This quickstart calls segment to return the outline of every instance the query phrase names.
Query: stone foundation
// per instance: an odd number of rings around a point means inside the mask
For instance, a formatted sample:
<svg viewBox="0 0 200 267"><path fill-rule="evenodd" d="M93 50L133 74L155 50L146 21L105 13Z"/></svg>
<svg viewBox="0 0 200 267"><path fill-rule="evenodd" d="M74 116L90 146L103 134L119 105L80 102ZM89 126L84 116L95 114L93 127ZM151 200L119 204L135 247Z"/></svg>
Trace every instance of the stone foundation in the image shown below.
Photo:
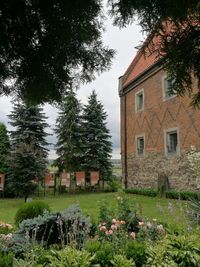
<svg viewBox="0 0 200 267"><path fill-rule="evenodd" d="M143 158L136 158L135 156L129 155L127 159L128 169L127 168L128 176L128 188L149 188L158 189L158 173L163 172L168 176L169 180L170 189L178 191L195 191L200 190L200 179L196 179L194 171L190 167L186 154L179 156L166 157L157 153L152 153ZM124 161L122 158L123 172L123 178L124 176Z"/></svg>

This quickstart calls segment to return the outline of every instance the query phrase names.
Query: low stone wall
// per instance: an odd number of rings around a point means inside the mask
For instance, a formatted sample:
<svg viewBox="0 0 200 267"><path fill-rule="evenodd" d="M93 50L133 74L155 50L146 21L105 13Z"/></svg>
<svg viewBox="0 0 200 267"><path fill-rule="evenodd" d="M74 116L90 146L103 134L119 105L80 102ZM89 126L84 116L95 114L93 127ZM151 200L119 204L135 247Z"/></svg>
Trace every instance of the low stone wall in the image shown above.
<svg viewBox="0 0 200 267"><path fill-rule="evenodd" d="M128 167L128 188L149 188L158 189L158 174L161 172L165 173L168 176L169 180L170 189L178 191L195 191L200 190L200 179L196 179L194 171L191 168L185 153L180 156L165 157L156 153L151 153L143 158L137 158L131 155L129 155L127 159ZM122 165L124 165L122 159ZM124 167L123 169L123 175L124 173Z"/></svg>

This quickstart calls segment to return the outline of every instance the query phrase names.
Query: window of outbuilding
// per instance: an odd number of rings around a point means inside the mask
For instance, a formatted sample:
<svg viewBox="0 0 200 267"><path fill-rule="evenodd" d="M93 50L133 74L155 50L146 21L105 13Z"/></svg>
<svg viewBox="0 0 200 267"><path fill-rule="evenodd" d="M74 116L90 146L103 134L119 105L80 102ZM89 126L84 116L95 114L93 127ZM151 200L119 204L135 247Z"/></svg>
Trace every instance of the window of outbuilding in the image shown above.
<svg viewBox="0 0 200 267"><path fill-rule="evenodd" d="M136 148L137 156L144 156L145 142L144 136L136 136Z"/></svg>
<svg viewBox="0 0 200 267"><path fill-rule="evenodd" d="M140 111L144 109L144 91L143 89L141 90L140 91L136 93L135 97L135 101L136 111Z"/></svg>

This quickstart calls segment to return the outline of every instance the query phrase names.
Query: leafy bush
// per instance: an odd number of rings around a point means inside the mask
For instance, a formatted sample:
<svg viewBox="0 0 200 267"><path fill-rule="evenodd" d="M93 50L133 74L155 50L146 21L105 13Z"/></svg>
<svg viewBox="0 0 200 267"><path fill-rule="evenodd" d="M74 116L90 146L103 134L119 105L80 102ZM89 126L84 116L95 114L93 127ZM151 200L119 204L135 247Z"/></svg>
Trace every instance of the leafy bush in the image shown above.
<svg viewBox="0 0 200 267"><path fill-rule="evenodd" d="M32 201L30 202L24 203L18 210L15 217L15 222L17 226L24 220L29 219L31 219L38 216L43 214L45 210L46 210L50 212L50 208L48 204L40 201Z"/></svg>
<svg viewBox="0 0 200 267"><path fill-rule="evenodd" d="M185 200L189 200L193 199L196 200L200 200L200 193L198 192L181 192L173 191L169 191L167 192L166 193L166 198L176 199Z"/></svg>
<svg viewBox="0 0 200 267"><path fill-rule="evenodd" d="M0 267L12 267L13 265L13 261L14 255L11 253L0 252Z"/></svg>
<svg viewBox="0 0 200 267"><path fill-rule="evenodd" d="M52 253L48 256L49 262L48 266L57 267L65 266L66 267L89 267L93 266L92 261L93 261L95 256L91 256L90 253L84 250L78 250L72 247L66 247L66 248L59 251L52 251Z"/></svg>
<svg viewBox="0 0 200 267"><path fill-rule="evenodd" d="M189 209L188 214L190 218L191 219L195 222L199 224L200 224L200 199L199 201L197 200L192 200L189 205Z"/></svg>
<svg viewBox="0 0 200 267"><path fill-rule="evenodd" d="M100 266L109 267L110 267L111 263L112 258L113 260L114 251L114 247L112 243L110 242L101 242L97 240L89 240L86 244L85 249L88 251L93 255L95 255L95 259L94 257L93 262L95 264L100 264Z"/></svg>
<svg viewBox="0 0 200 267"><path fill-rule="evenodd" d="M128 189L124 189L125 193L128 193L141 195L153 197L156 197L158 195L158 191L153 189L144 189L134 188L130 188Z"/></svg>
<svg viewBox="0 0 200 267"><path fill-rule="evenodd" d="M161 241L157 244L148 247L147 252L147 261L144 267L153 267L151 266L160 267L179 267L177 266L186 267L200 267L200 244L198 236L182 236L171 236Z"/></svg>
<svg viewBox="0 0 200 267"><path fill-rule="evenodd" d="M110 192L117 192L121 190L122 188L122 183L114 176L112 176L111 180L107 182L107 186L104 190L110 189Z"/></svg>
<svg viewBox="0 0 200 267"><path fill-rule="evenodd" d="M75 248L71 247L65 247L64 249L60 250L53 249L46 251L44 251L41 247L39 251L39 246L36 250L34 247L34 249L28 252L23 255L23 259L14 259L13 266L14 267L35 267L40 266L59 267L63 266L70 267L91 267L93 266L92 262L95 256L91 256L87 251L83 250L76 250ZM42 253L44 253L44 256L41 261L41 259Z"/></svg>
<svg viewBox="0 0 200 267"><path fill-rule="evenodd" d="M135 264L133 260L132 259L128 260L125 256L119 255L115 255L113 260L111 262L114 267L135 267Z"/></svg>
<svg viewBox="0 0 200 267"><path fill-rule="evenodd" d="M187 266L194 267L199 267L200 265L200 244L199 237L195 236L186 236L182 235L184 236L173 236L169 239L169 243L167 247L167 249L169 256L179 265L177 266L185 267L189 267Z"/></svg>
<svg viewBox="0 0 200 267"><path fill-rule="evenodd" d="M163 225L157 223L157 220L153 219L152 221L144 222L139 222L139 227L140 229L137 238L139 239L137 240L144 241L146 240L151 241L156 241L164 237L166 233L166 232Z"/></svg>
<svg viewBox="0 0 200 267"><path fill-rule="evenodd" d="M116 209L112 209L110 208L108 203L106 202L102 202L100 206L99 217L100 224L101 223L106 223L107 228L110 228L113 223L114 218L117 218L117 221L121 221L124 222L124 228L131 232L136 232L139 230L138 226L138 222L141 220L137 214L135 203L128 198L127 198L123 196L118 196L116 200L117 204L117 208Z"/></svg>
<svg viewBox="0 0 200 267"><path fill-rule="evenodd" d="M50 213L46 211L42 216L40 215L36 218L24 220L19 226L19 230L14 236L14 241L17 246L17 249L20 249L20 245L22 245L21 249L23 252L23 245L25 245L25 240L29 243L35 241L44 246L48 246L54 244L58 244L62 246L68 244L75 243L79 248L83 244L85 237L89 234L91 226L90 218L82 215L80 209L78 205L71 205L70 207L61 213Z"/></svg>
<svg viewBox="0 0 200 267"><path fill-rule="evenodd" d="M141 267L146 261L146 246L145 242L129 241L126 246L126 257L129 259L133 259L136 265L136 267Z"/></svg>

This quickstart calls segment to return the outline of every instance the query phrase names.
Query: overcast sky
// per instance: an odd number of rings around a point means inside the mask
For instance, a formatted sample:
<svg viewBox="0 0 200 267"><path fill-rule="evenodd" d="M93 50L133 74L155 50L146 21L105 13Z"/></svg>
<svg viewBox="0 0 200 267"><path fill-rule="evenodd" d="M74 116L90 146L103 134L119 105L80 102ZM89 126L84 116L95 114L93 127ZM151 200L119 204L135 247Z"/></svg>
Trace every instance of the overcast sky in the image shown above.
<svg viewBox="0 0 200 267"><path fill-rule="evenodd" d="M98 97L102 102L108 115L108 128L110 129L110 133L112 137L113 149L113 158L120 158L120 102L118 94L118 77L122 75L125 71L135 55L137 51L136 47L145 39L141 32L141 28L136 24L120 30L118 27L113 27L110 19L108 19L106 23L106 31L103 35L103 39L105 44L112 48L116 50L116 54L111 67L110 71L104 73L97 77L95 81L89 84L82 86L77 92L78 97L81 101L83 105L87 103L87 99L90 94L92 90L96 90ZM7 116L12 109L11 99L7 97L0 97L0 121L6 124L9 131L10 127ZM44 111L48 118L48 122L51 127L48 131L49 133L53 133L53 129L55 125L55 120L57 116L57 110L53 107L49 105L44 105ZM55 152L52 145L50 148L49 158L56 158ZM48 142L55 143L56 141L55 134L54 134L48 138Z"/></svg>

